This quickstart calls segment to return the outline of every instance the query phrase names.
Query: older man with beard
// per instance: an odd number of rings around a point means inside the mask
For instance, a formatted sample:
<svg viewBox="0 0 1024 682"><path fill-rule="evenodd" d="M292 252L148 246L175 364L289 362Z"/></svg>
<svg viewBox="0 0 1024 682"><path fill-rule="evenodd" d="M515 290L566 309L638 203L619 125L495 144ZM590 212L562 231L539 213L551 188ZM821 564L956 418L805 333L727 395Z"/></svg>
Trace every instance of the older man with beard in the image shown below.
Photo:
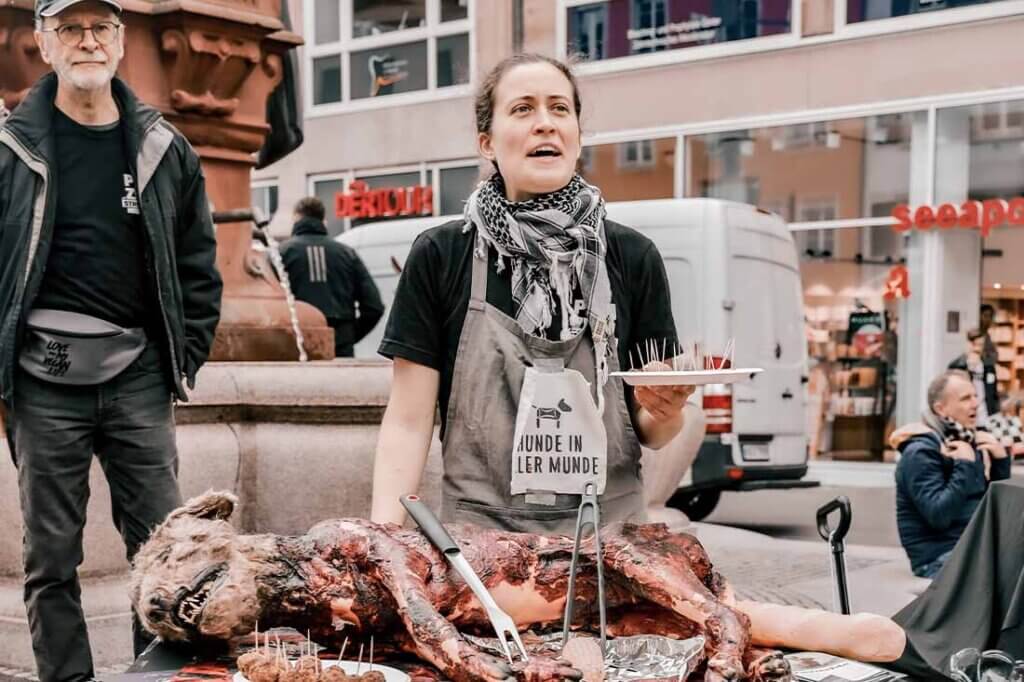
<svg viewBox="0 0 1024 682"><path fill-rule="evenodd" d="M215 266L216 245L198 157L182 135L113 76L124 53L124 27L116 0L37 0L35 38L42 57L56 72L43 77L0 128L0 397L7 411L8 440L17 466L24 525L25 599L39 676L43 680L87 680L94 675L78 580L92 457L97 454L110 486L114 520L131 558L154 527L181 502L178 486L172 396L184 399L183 378L190 384L206 358L218 320L222 283ZM145 641L136 636L137 651Z"/></svg>

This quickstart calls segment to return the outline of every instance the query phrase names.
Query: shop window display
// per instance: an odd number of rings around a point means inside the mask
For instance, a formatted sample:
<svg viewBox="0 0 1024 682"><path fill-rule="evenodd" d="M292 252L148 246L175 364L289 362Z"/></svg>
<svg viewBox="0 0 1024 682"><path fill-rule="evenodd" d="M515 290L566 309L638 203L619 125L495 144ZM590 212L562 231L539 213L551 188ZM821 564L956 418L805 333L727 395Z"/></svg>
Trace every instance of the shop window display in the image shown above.
<svg viewBox="0 0 1024 682"><path fill-rule="evenodd" d="M903 240L873 239L878 231L892 231L884 227L798 231L794 235L800 255L810 370L808 420L812 456L840 459L881 459L896 397L896 347L898 336L898 296L890 285L893 273L903 266ZM879 252L885 243L892 247L886 253Z"/></svg>
<svg viewBox="0 0 1024 682"><path fill-rule="evenodd" d="M893 205L909 202L912 140L923 138L924 113L907 113L819 122L687 136L686 196L721 198L753 204L775 212L788 223L820 222L889 216Z"/></svg>
<svg viewBox="0 0 1024 682"><path fill-rule="evenodd" d="M654 52L680 49L787 33L791 31L792 0L607 0L598 2L567 8L567 53L579 55L589 61L599 61Z"/></svg>

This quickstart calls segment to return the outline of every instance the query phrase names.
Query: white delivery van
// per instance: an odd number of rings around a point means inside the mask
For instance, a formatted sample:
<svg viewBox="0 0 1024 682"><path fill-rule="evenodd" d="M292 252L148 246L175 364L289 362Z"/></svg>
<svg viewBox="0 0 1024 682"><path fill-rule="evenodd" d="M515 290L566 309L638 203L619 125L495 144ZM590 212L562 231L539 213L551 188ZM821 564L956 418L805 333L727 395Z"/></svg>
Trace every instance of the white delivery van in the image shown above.
<svg viewBox="0 0 1024 682"><path fill-rule="evenodd" d="M748 205L713 199L670 199L608 203L608 217L640 231L655 242L664 260L671 288L673 312L680 342L699 341L708 353L720 354L734 338L736 367L760 367L765 370L748 383L705 387L702 396L707 428L698 456L668 505L682 510L694 521L705 517L716 507L721 491L816 486L816 482L806 481L808 442L805 423L807 367L802 295L796 249L791 235L780 217ZM366 225L337 237L357 250L380 289L385 304L390 307L400 273L414 238L421 232L460 216L421 218ZM374 357L385 326L383 321L356 348L356 357Z"/></svg>

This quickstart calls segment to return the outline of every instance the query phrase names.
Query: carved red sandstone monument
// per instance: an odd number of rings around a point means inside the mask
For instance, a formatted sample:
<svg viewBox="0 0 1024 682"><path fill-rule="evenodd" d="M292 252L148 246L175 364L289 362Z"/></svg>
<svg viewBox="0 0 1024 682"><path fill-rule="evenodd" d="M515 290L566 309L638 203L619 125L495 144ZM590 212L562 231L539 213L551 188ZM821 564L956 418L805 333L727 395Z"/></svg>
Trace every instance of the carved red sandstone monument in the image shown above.
<svg viewBox="0 0 1024 682"><path fill-rule="evenodd" d="M143 100L159 109L188 138L201 156L210 200L217 211L250 207L250 169L269 129L266 122L266 98L282 78L282 55L303 42L298 35L283 29L280 0L121 0L127 29L126 54L118 73ZM251 248L251 224L235 223L217 225L218 264L225 283L222 313L210 360L293 360L299 358L283 290ZM13 109L33 83L48 70L33 42L33 0L0 0L0 97ZM333 358L333 332L317 309L300 302L297 311L309 359Z"/></svg>

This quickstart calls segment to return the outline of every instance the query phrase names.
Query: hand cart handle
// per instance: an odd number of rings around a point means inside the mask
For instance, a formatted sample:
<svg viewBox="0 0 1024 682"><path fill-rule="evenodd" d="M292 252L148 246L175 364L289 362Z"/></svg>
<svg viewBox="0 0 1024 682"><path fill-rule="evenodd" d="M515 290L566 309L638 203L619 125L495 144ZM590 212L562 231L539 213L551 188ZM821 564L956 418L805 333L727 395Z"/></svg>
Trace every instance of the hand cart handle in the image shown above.
<svg viewBox="0 0 1024 682"><path fill-rule="evenodd" d="M852 521L852 510L850 500L845 496L840 496L820 507L817 511L817 526L819 534L826 541L839 543L843 542L850 529ZM836 510L840 511L838 524L834 529L830 527L828 516Z"/></svg>

